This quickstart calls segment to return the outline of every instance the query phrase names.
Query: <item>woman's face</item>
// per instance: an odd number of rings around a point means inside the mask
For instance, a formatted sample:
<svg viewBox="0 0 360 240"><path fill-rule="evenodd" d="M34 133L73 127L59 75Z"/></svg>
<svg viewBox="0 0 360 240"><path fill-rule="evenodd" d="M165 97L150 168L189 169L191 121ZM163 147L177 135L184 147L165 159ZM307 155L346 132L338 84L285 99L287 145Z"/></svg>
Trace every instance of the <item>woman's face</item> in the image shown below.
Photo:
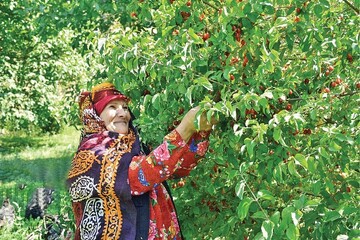
<svg viewBox="0 0 360 240"><path fill-rule="evenodd" d="M117 132L121 134L127 134L129 129L129 122L131 118L127 103L125 101L119 100L113 100L106 105L104 109L100 115L100 117L104 122L107 130Z"/></svg>

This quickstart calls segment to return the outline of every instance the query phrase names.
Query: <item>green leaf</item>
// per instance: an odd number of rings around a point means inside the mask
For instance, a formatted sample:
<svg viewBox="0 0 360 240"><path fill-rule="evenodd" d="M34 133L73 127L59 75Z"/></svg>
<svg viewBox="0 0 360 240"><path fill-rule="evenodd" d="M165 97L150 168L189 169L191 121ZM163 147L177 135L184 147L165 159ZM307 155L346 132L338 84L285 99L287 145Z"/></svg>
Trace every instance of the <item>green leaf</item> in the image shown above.
<svg viewBox="0 0 360 240"><path fill-rule="evenodd" d="M159 109L160 107L160 94L156 93L158 94L155 94L152 98L152 102L153 106L155 109Z"/></svg>
<svg viewBox="0 0 360 240"><path fill-rule="evenodd" d="M308 170L312 173L316 173L317 164L319 163L315 162L315 161L314 157L309 157L307 161L308 165Z"/></svg>
<svg viewBox="0 0 360 240"><path fill-rule="evenodd" d="M280 220L280 213L281 212L278 211L274 212L274 213L270 218L270 219L273 223L278 224Z"/></svg>
<svg viewBox="0 0 360 240"><path fill-rule="evenodd" d="M203 43L203 42L202 38L197 35L194 31L194 29L190 28L189 27L188 33L192 40L195 40L193 41L197 44L199 44Z"/></svg>
<svg viewBox="0 0 360 240"><path fill-rule="evenodd" d="M192 103L192 92L195 86L193 85L191 86L187 89L186 96L188 99L191 105Z"/></svg>
<svg viewBox="0 0 360 240"><path fill-rule="evenodd" d="M239 199L242 200L243 198L244 191L246 184L245 180L241 180L236 186L235 189L237 197L241 198Z"/></svg>
<svg viewBox="0 0 360 240"><path fill-rule="evenodd" d="M294 156L297 161L306 169L308 169L308 164L306 159L304 155L297 153L299 154L297 154Z"/></svg>
<svg viewBox="0 0 360 240"><path fill-rule="evenodd" d="M208 90L213 91L213 87L212 85L206 77L201 77L196 79L195 78L194 83L198 83L197 84L204 87Z"/></svg>
<svg viewBox="0 0 360 240"><path fill-rule="evenodd" d="M250 158L254 157L253 156L254 150L255 145L256 145L255 141L248 138L247 137L244 141L246 148Z"/></svg>
<svg viewBox="0 0 360 240"><path fill-rule="evenodd" d="M276 181L280 183L284 182L283 181L282 174L282 170L280 165L278 165L274 168L273 172L273 176Z"/></svg>
<svg viewBox="0 0 360 240"><path fill-rule="evenodd" d="M327 151L326 151L324 147L319 147L318 150L321 156L322 156L326 159L329 159L330 157L330 156Z"/></svg>
<svg viewBox="0 0 360 240"><path fill-rule="evenodd" d="M273 197L271 192L267 190L263 189L262 189L258 191L257 194L257 198L262 199L273 201L276 199Z"/></svg>
<svg viewBox="0 0 360 240"><path fill-rule="evenodd" d="M263 212L265 211L257 211L259 212L255 212L251 217L257 219L266 219L268 218L266 213Z"/></svg>
<svg viewBox="0 0 360 240"><path fill-rule="evenodd" d="M251 199L247 197L248 198L244 198L240 203L237 208L237 212L238 216L239 217L241 221L245 219L248 214L249 208L251 204L253 201L253 199Z"/></svg>
<svg viewBox="0 0 360 240"><path fill-rule="evenodd" d="M288 227L288 229L286 231L286 235L288 239L294 240L299 239L299 230L292 224L291 223Z"/></svg>
<svg viewBox="0 0 360 240"><path fill-rule="evenodd" d="M330 212L326 212L324 217L324 221L327 222L335 221L336 220L342 217L339 212L335 211L328 211Z"/></svg>
<svg viewBox="0 0 360 240"><path fill-rule="evenodd" d="M335 152L339 151L343 148L337 144L333 141L331 142L330 142L329 146L329 150Z"/></svg>
<svg viewBox="0 0 360 240"><path fill-rule="evenodd" d="M316 182L312 184L312 188L314 195L318 195L319 194L321 190L322 184L320 181L316 181Z"/></svg>
<svg viewBox="0 0 360 240"><path fill-rule="evenodd" d="M320 4L318 4L314 6L314 12L317 17L320 18L322 17L322 10L323 12L322 7Z"/></svg>
<svg viewBox="0 0 360 240"><path fill-rule="evenodd" d="M301 175L297 172L295 162L293 161L289 161L288 164L288 169L290 174L296 177L301 177Z"/></svg>
<svg viewBox="0 0 360 240"><path fill-rule="evenodd" d="M244 14L249 14L251 12L252 8L251 4L249 3L247 3L244 8L243 10Z"/></svg>
<svg viewBox="0 0 360 240"><path fill-rule="evenodd" d="M261 228L262 233L265 239L272 239L274 228L274 223L268 220L267 220L263 222Z"/></svg>
<svg viewBox="0 0 360 240"><path fill-rule="evenodd" d="M274 130L273 137L275 141L279 141L279 140L281 136L281 132L282 132L280 128L278 127L277 126Z"/></svg>

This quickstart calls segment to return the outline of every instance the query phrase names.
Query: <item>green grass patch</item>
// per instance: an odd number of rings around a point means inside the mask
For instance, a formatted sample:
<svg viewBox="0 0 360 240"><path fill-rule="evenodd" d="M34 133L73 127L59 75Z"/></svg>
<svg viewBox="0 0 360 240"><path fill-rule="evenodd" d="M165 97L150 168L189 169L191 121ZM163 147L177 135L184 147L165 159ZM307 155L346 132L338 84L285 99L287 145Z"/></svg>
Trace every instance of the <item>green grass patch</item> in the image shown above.
<svg viewBox="0 0 360 240"><path fill-rule="evenodd" d="M66 127L61 133L54 135L30 136L23 133L0 135L0 205L5 198L9 198L11 203L15 207L16 215L15 225L10 229L4 228L0 229L0 236L6 237L4 239L25 239L29 238L36 239L41 239L44 232L44 220L28 220L24 219L26 206L36 188L43 187L54 189L54 200L49 206L47 213L53 215L57 215L61 217L60 222L64 228L73 229L73 218L71 208L70 200L65 187L66 176L79 141L80 132L74 128Z"/></svg>

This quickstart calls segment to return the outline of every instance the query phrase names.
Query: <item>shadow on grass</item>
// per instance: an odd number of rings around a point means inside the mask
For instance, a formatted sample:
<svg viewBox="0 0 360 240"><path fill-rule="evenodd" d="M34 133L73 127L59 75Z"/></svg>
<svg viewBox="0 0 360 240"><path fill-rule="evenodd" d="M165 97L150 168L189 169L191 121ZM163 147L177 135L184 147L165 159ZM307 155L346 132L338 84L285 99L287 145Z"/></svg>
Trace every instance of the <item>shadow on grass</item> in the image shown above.
<svg viewBox="0 0 360 240"><path fill-rule="evenodd" d="M25 148L38 148L43 146L47 146L51 147L51 145L43 140L41 137L18 136L1 136L0 134L0 153L4 154L8 154L18 152L24 149Z"/></svg>
<svg viewBox="0 0 360 240"><path fill-rule="evenodd" d="M23 184L27 184L30 182L38 182L43 183L43 186L51 188L56 188L61 190L65 189L65 182L69 168L71 163L72 155L67 155L56 158L49 158L39 159L28 161L30 160L15 159L11 161L0 161L1 165L0 170L0 183L11 182L15 182L20 185Z"/></svg>

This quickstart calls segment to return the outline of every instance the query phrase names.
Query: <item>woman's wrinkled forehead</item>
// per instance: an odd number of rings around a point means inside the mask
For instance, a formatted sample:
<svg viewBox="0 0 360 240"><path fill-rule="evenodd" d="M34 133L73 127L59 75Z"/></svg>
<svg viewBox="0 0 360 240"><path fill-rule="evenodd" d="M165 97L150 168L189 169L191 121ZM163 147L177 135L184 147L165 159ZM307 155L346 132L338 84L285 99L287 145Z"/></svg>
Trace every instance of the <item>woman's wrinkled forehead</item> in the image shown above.
<svg viewBox="0 0 360 240"><path fill-rule="evenodd" d="M113 105L122 106L128 106L128 102L123 100L116 99L111 101L105 106Z"/></svg>

